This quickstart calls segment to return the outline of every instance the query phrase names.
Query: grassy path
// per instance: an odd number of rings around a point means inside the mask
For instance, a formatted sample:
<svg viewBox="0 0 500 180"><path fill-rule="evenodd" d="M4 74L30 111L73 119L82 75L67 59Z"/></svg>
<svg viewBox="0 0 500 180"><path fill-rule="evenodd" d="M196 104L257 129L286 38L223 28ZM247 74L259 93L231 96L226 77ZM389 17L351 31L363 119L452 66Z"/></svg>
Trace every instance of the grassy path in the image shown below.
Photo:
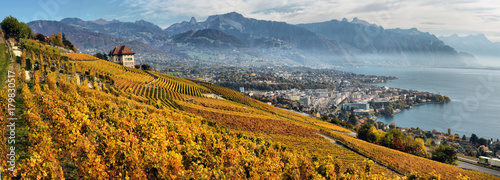
<svg viewBox="0 0 500 180"><path fill-rule="evenodd" d="M8 47L4 38L2 37L0 37L0 87L2 87L4 86L7 75L11 62L11 60L8 51Z"/></svg>

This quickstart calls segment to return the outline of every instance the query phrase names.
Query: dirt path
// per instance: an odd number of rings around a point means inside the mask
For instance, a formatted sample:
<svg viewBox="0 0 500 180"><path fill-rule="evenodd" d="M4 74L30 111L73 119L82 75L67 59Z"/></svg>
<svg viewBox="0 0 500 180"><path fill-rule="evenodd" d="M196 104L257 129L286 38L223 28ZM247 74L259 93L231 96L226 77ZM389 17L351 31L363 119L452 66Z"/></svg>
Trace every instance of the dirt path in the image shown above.
<svg viewBox="0 0 500 180"><path fill-rule="evenodd" d="M150 85L159 79L159 77L153 74L146 71L145 72L154 77L154 80L151 81L146 84L148 87Z"/></svg>
<svg viewBox="0 0 500 180"><path fill-rule="evenodd" d="M11 67L10 65L9 71L13 71L15 63L15 60L12 55L13 54L13 50L11 46L10 47L10 43L8 43L6 39L3 38L5 37L0 37L0 43L5 43L7 44L10 57L10 58L12 62L11 63Z"/></svg>
<svg viewBox="0 0 500 180"><path fill-rule="evenodd" d="M318 135L321 136L329 141L334 144L342 148L344 148L344 147L336 143L336 140L330 137L325 135L318 132L314 132Z"/></svg>
<svg viewBox="0 0 500 180"><path fill-rule="evenodd" d="M153 76L155 79L151 81L146 84L148 86L155 82L155 80L156 82L158 78L155 76Z"/></svg>

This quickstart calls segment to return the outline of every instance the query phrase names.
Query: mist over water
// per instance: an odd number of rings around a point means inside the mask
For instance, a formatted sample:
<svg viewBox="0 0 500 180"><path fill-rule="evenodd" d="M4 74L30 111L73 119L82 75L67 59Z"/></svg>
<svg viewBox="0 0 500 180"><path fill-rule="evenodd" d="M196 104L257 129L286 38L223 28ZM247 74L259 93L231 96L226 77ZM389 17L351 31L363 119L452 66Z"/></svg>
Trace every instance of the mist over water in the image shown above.
<svg viewBox="0 0 500 180"><path fill-rule="evenodd" d="M425 91L445 95L451 98L452 102L444 104L431 104L419 106L402 112L391 117L382 117L377 120L387 123L395 122L397 126L404 127L419 127L424 130L431 130L435 129L441 132L446 132L450 127L452 134L458 133L460 136L465 135L469 137L473 132L480 137L491 138L495 140L500 137L500 70L470 69L434 68L407 68L385 67L362 67L360 68L342 68L338 70L357 73L373 75L394 76L400 78L387 83L376 84L378 85L412 90Z"/></svg>
<svg viewBox="0 0 500 180"><path fill-rule="evenodd" d="M485 67L496 68L500 69L500 59L498 57L484 56L476 56L476 57L478 64Z"/></svg>

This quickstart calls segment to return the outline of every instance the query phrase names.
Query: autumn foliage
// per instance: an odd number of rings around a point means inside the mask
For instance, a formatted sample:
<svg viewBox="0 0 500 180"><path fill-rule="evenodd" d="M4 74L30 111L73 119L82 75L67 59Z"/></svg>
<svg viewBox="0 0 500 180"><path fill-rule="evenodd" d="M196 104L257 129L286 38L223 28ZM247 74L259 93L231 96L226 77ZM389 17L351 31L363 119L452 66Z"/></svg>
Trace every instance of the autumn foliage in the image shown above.
<svg viewBox="0 0 500 180"><path fill-rule="evenodd" d="M85 61L100 60L96 57L92 56L88 54L80 53L69 53L62 55L67 57L71 60Z"/></svg>
<svg viewBox="0 0 500 180"><path fill-rule="evenodd" d="M46 84L42 85L37 83L30 87L25 83L21 84L20 100L25 109L21 115L25 121L22 126L29 128L29 133L23 144L27 149L26 157L19 158L15 173L3 170L2 175L7 178L38 179L109 179L125 177L129 179L170 179L183 178L203 179L207 178L224 179L284 179L288 178L299 179L314 179L324 177L335 178L339 177L359 179L372 178L382 178L382 175L366 173L363 163L343 170L341 161L332 157L317 159L306 152L290 151L285 145L235 132L216 123L191 114L167 109L160 109L120 96L77 85L74 80L67 81L68 76L51 73L46 76ZM8 166L3 158L2 165ZM2 150L6 150L7 146L1 146ZM2 95L0 99L7 98Z"/></svg>
<svg viewBox="0 0 500 180"><path fill-rule="evenodd" d="M479 172L480 171L465 170L461 168L454 166L434 161L426 158L420 157L374 144L345 135L340 133L322 130L321 133L325 134L340 140L344 143L360 152L364 153L372 158L385 164L409 176L413 173L417 173L426 178L431 178L431 174L438 175L444 179L457 179L457 175L463 175L475 179L498 179L491 175Z"/></svg>
<svg viewBox="0 0 500 180"><path fill-rule="evenodd" d="M51 35L49 38L50 43L56 46L64 47L64 45L62 39L62 35L61 33L58 33Z"/></svg>
<svg viewBox="0 0 500 180"><path fill-rule="evenodd" d="M488 179L494 177L477 172L464 170L355 139L341 133L349 130L315 119L277 108L249 98L237 92L212 84L188 80L162 74L130 68L102 60L88 61L73 61L63 60L56 50L31 40L23 40L22 45L26 58L38 63L39 69L31 69L32 81L22 82L18 76L16 101L19 107L18 114L20 121L16 123L18 147L15 173L2 168L2 177L14 179L243 179L406 179L354 152L339 147L319 135L318 131L340 140L375 159L408 174L415 172L426 176L433 173L430 169L436 169L445 179L467 177ZM5 153L9 150L6 142L8 133L5 127L0 129L1 137L0 151ZM6 103L0 103L0 117L2 125L6 127ZM7 88L2 88L0 94L0 102L7 102ZM206 98L205 94L215 94L223 98ZM2 167L9 166L3 157L0 161ZM19 75L18 66L13 66Z"/></svg>

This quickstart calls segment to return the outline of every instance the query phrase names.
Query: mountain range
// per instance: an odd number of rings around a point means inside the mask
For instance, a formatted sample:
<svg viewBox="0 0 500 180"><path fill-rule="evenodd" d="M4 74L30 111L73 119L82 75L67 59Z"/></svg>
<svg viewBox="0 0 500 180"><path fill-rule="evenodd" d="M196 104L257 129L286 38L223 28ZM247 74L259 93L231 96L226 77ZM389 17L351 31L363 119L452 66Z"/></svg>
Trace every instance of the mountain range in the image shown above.
<svg viewBox="0 0 500 180"><path fill-rule="evenodd" d="M134 22L107 21L102 19L91 21L86 21L76 18L66 18L58 22L54 21L34 21L27 24L35 31L47 35L59 32L63 32L81 51L86 53L107 52L115 46L122 45L130 46L137 53L138 57L146 62L163 65L178 61L177 65L183 65L195 63L213 65L217 65L221 63L245 66L276 65L324 67L359 65L457 67L463 67L473 65L475 60L473 56L458 52L433 35L416 29L385 29L380 26L355 18L351 22L344 18L342 21L334 20L325 22L294 25L282 22L259 20L245 17L239 13L234 12L225 14L209 16L204 22L198 22L194 17L190 20L174 24L164 30L152 23L142 20Z"/></svg>
<svg viewBox="0 0 500 180"><path fill-rule="evenodd" d="M467 52L477 57L483 58L487 58L500 57L500 42L491 42L484 34L472 35L461 37L455 34L448 36L443 36L439 37L439 39L454 48L459 51Z"/></svg>

